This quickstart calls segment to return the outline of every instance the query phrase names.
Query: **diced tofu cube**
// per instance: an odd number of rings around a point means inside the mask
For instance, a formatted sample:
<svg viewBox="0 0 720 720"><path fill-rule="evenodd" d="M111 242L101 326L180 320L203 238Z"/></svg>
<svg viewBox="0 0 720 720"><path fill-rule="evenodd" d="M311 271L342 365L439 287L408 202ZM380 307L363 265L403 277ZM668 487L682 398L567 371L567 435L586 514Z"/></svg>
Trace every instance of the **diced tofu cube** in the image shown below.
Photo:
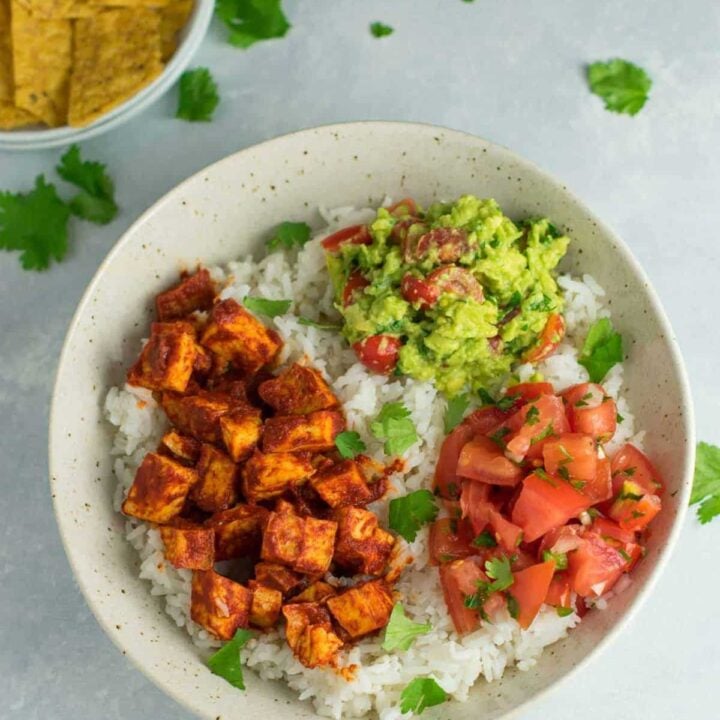
<svg viewBox="0 0 720 720"><path fill-rule="evenodd" d="M196 344L195 348L196 352L195 360L193 366L193 371L200 375L207 375L212 370L213 362L212 355L201 346Z"/></svg>
<svg viewBox="0 0 720 720"><path fill-rule="evenodd" d="M237 473L237 465L225 454L211 445L203 444L199 460L196 468L198 475L198 481L191 490L190 498L201 509L207 512L217 512L231 507L237 503L239 493Z"/></svg>
<svg viewBox="0 0 720 720"><path fill-rule="evenodd" d="M131 385L144 387L156 391L173 391L181 393L185 392L192 374L196 355L195 332L190 324L182 322L172 323L153 323L151 327L151 336L143 348L138 359L128 372L127 381Z"/></svg>
<svg viewBox="0 0 720 720"><path fill-rule="evenodd" d="M283 498L278 498L275 503L274 512L278 514L288 513L291 514L298 514L295 507L293 503Z"/></svg>
<svg viewBox="0 0 720 720"><path fill-rule="evenodd" d="M221 640L230 640L238 628L248 627L252 598L252 594L249 589L211 570L193 572L191 599L191 619Z"/></svg>
<svg viewBox="0 0 720 720"><path fill-rule="evenodd" d="M259 440L262 430L262 422L259 410L247 405L235 409L220 419L220 425L223 441L230 455L235 462L239 462L244 459L253 451Z"/></svg>
<svg viewBox="0 0 720 720"><path fill-rule="evenodd" d="M193 275L185 278L176 286L158 295L155 302L158 319L162 321L173 320L185 317L196 310L209 310L212 306L215 293L215 288L209 273L206 269L201 269Z"/></svg>
<svg viewBox="0 0 720 720"><path fill-rule="evenodd" d="M233 299L226 299L216 304L213 308L207 325L201 339L201 344L212 352L216 359L216 367L221 370L232 364L239 369L252 374L273 361L279 352L282 343L277 333L265 326Z"/></svg>
<svg viewBox="0 0 720 720"><path fill-rule="evenodd" d="M215 556L217 561L243 557L256 553L260 545L262 532L268 517L268 511L263 507L239 504L234 507L215 514L205 522L205 527L215 529Z"/></svg>
<svg viewBox="0 0 720 720"><path fill-rule="evenodd" d="M311 485L324 501L333 508L351 505L363 505L369 502L372 496L358 465L354 460L348 459L318 471L311 481Z"/></svg>
<svg viewBox="0 0 720 720"><path fill-rule="evenodd" d="M285 605L282 610L286 621L286 637L288 644L299 661L304 665L311 668L332 663L338 650L342 647L343 643L333 630L329 614L325 609L313 603Z"/></svg>
<svg viewBox="0 0 720 720"><path fill-rule="evenodd" d="M377 517L374 513L361 508L345 507L336 511L335 516L338 522L338 528L334 559L339 565L366 575L377 575L382 573L390 558L395 542L393 535L379 527Z"/></svg>
<svg viewBox="0 0 720 720"><path fill-rule="evenodd" d="M304 520L299 516L287 513L279 514L272 512L264 532L261 551L261 558L266 561L278 563L292 567L300 555L303 547L304 525Z"/></svg>
<svg viewBox="0 0 720 720"><path fill-rule="evenodd" d="M314 468L306 457L289 453L264 454L256 450L244 466L242 474L242 486L244 495L249 502L258 502L277 497L293 487L303 483L315 473Z"/></svg>
<svg viewBox="0 0 720 720"><path fill-rule="evenodd" d="M265 424L263 434L263 449L265 453L313 451L318 452L334 448L335 437L345 428L345 422L341 413L334 411L328 411L322 410L303 416L283 416L268 419Z"/></svg>
<svg viewBox="0 0 720 720"><path fill-rule="evenodd" d="M279 590L285 597L302 583L302 578L291 570L279 564L267 562L260 562L255 565L254 571L256 580L263 585Z"/></svg>
<svg viewBox="0 0 720 720"><path fill-rule="evenodd" d="M293 569L299 572L310 575L321 575L328 571L333 556L337 524L333 521L317 519L312 517L303 518L304 525L301 551L293 565Z"/></svg>
<svg viewBox="0 0 720 720"><path fill-rule="evenodd" d="M252 593L252 601L249 619L251 625L263 628L271 627L276 624L280 615L282 604L282 593L278 590L264 585L254 580L250 580L247 585Z"/></svg>
<svg viewBox="0 0 720 720"><path fill-rule="evenodd" d="M170 458L154 453L147 453L135 475L134 481L122 506L122 510L126 514L140 519L162 524L168 523L181 512L191 487L197 480L197 474L194 470L183 465Z"/></svg>
<svg viewBox="0 0 720 720"><path fill-rule="evenodd" d="M165 549L164 553L166 560L176 567L198 570L208 570L214 567L214 530L189 523L179 523L175 525L166 525L159 528L160 533Z"/></svg>
<svg viewBox="0 0 720 720"><path fill-rule="evenodd" d="M191 464L195 465L200 455L201 445L196 439L188 436L182 435L175 430L171 430L162 437L161 444L163 447L178 459Z"/></svg>
<svg viewBox="0 0 720 720"><path fill-rule="evenodd" d="M262 400L282 415L303 415L320 410L330 409L338 406L339 402L322 376L317 370L295 363L275 378L263 382L259 387L258 391Z"/></svg>
<svg viewBox="0 0 720 720"><path fill-rule="evenodd" d="M303 603L307 602L320 603L327 598L335 596L337 592L333 586L323 581L318 580L311 584L304 590L292 598L291 603Z"/></svg>
<svg viewBox="0 0 720 720"><path fill-rule="evenodd" d="M171 423L181 432L192 436L201 441L216 444L221 444L222 440L220 421L222 417L231 411L232 407L230 399L226 394L202 391L197 394L184 396L166 392L162 394L160 403Z"/></svg>
<svg viewBox="0 0 720 720"><path fill-rule="evenodd" d="M393 605L393 599L390 589L383 580L373 580L354 587L334 597L327 600L327 606L333 616L340 626L354 639L364 636L385 626L389 619Z"/></svg>

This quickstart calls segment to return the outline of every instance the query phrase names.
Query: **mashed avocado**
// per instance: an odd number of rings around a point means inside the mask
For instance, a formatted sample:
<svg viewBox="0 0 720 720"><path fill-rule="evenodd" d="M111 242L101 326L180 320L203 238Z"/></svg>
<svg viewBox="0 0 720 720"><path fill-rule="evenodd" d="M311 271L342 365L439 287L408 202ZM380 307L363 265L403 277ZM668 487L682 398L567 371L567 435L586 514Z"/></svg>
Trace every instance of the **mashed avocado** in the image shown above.
<svg viewBox="0 0 720 720"><path fill-rule="evenodd" d="M381 208L365 233L328 248L328 266L336 293L336 304L344 319L343 333L369 367L434 381L438 388L451 396L465 390L493 389L517 362L538 355L538 348L560 341L556 330L550 338L546 328L557 326L564 302L552 273L568 248L569 238L559 233L547 219L529 219L516 224L503 214L496 201L467 195L452 203L433 204L423 212L410 200L395 208ZM379 365L363 355L379 348L379 352L394 353L390 362Z"/></svg>

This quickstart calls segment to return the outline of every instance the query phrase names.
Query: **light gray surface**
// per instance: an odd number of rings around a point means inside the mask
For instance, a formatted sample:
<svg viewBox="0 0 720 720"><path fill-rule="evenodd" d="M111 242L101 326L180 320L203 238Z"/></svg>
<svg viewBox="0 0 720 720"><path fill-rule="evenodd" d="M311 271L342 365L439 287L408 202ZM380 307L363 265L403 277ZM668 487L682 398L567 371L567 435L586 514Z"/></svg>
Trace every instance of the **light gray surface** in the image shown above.
<svg viewBox="0 0 720 720"><path fill-rule="evenodd" d="M72 222L73 249L67 261L45 274L23 273L14 255L0 254L0 456L2 460L0 503L0 685L3 689L0 718L67 720L132 717L179 720L190 717L130 666L99 629L74 584L55 528L46 478L47 411L55 366L65 329L87 282L116 239L143 210L184 177L226 154L281 133L328 122L362 119L402 119L424 121L466 130L508 146L560 177L620 233L649 272L679 337L693 385L699 437L720 444L717 414L720 403L718 310L720 266L720 167L716 158L720 140L720 8L711 0L686 1L488 0L374 1L317 0L285 3L294 28L286 38L241 52L223 43L223 29L214 27L193 64L212 67L224 98L214 123L191 125L172 119L175 97L171 94L131 123L82 147L88 157L107 161L115 179L122 213L106 228ZM616 643L569 684L550 694L523 716L525 720L588 718L715 719L716 679L720 674L718 597L720 578L715 569L720 522L701 528L691 516L664 578L636 621ZM655 83L651 101L635 119L608 114L584 86L582 63L615 56L636 60L650 71ZM58 151L0 155L0 189L23 189L41 172L51 175ZM366 27L377 18L397 27L394 36L376 41Z"/></svg>

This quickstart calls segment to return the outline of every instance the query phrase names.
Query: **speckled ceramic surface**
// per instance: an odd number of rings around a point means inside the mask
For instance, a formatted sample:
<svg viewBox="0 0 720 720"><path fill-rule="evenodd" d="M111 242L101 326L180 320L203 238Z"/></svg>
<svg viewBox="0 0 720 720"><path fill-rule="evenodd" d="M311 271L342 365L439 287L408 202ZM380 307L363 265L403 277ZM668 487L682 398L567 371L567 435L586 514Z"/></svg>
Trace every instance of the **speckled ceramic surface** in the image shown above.
<svg viewBox="0 0 720 720"><path fill-rule="evenodd" d="M163 689L203 718L229 720L263 716L279 720L315 717L311 705L299 702L282 684L261 682L248 671L248 689L244 696L207 670L184 631L176 627L137 575L137 557L122 535L122 519L112 511L111 434L101 415L107 388L123 379L124 370L151 318L153 296L176 280L179 269L199 263L223 263L248 253L261 253L268 231L283 219L304 220L319 227L318 205L376 205L386 196L413 196L423 203L468 192L496 198L510 217L547 214L574 238L565 267L574 272L590 271L607 290L615 324L627 339L626 392L640 427L648 430L647 447L668 483L662 514L655 521L647 558L638 566L629 589L611 602L608 611L591 613L567 639L549 648L537 666L528 672L511 672L495 684L478 683L467 703L443 706L435 715L458 720L507 716L594 656L648 596L676 538L689 496L694 443L691 402L684 370L669 324L643 273L622 242L559 183L509 151L469 135L430 126L394 123L356 123L309 130L277 139L233 155L203 171L175 189L142 216L113 249L91 283L72 321L59 366L51 415L50 442L51 487L59 526L76 578L98 620L120 649Z"/></svg>

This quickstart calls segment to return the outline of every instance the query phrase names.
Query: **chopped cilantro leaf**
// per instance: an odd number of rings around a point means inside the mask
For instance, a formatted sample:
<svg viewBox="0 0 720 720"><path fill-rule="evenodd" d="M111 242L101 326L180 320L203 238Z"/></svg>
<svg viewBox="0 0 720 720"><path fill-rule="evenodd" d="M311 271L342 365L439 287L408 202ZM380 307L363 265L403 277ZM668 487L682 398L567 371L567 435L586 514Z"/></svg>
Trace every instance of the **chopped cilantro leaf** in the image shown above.
<svg viewBox="0 0 720 720"><path fill-rule="evenodd" d="M370 31L373 36L377 38L380 38L391 35L394 31L392 27L381 22L376 22L370 23Z"/></svg>
<svg viewBox="0 0 720 720"><path fill-rule="evenodd" d="M513 595L508 593L507 598L507 608L510 615L513 619L517 619L519 615L519 604L517 600Z"/></svg>
<svg viewBox="0 0 720 720"><path fill-rule="evenodd" d="M646 102L652 85L652 80L644 69L630 62L620 59L614 59L607 62L597 62L590 64L587 68L587 77L591 91L603 99L606 109L613 112L634 115L642 109Z"/></svg>
<svg viewBox="0 0 720 720"><path fill-rule="evenodd" d="M290 308L292 304L292 300L272 300L263 298L246 296L243 301L244 305L253 312L271 317L285 314Z"/></svg>
<svg viewBox="0 0 720 720"><path fill-rule="evenodd" d="M358 454L364 452L366 448L365 444L358 433L354 431L345 431L338 434L335 439L335 445L338 451L343 458L348 459L354 458Z"/></svg>
<svg viewBox="0 0 720 720"><path fill-rule="evenodd" d="M707 523L720 514L720 447L704 442L700 442L697 447L697 452L693 487L690 499L690 505L701 503L697 509L697 515L701 523Z"/></svg>
<svg viewBox="0 0 720 720"><path fill-rule="evenodd" d="M591 383L598 383L602 381L613 366L622 361L623 357L623 344L621 335L614 330L611 321L607 318L601 318L591 325L577 362L587 369Z"/></svg>
<svg viewBox="0 0 720 720"><path fill-rule="evenodd" d="M466 394L462 394L453 397L448 400L444 423L446 435L452 430L462 421L464 414L469 406L469 399Z"/></svg>
<svg viewBox="0 0 720 720"><path fill-rule="evenodd" d="M415 443L419 438L409 412L401 402L391 402L384 405L376 419L371 425L371 430L374 436L381 440L385 440L384 450L387 455L400 455Z"/></svg>
<svg viewBox="0 0 720 720"><path fill-rule="evenodd" d="M511 433L510 428L506 427L501 427L493 433L488 436L491 440L497 444L500 448L504 450L506 448L506 444L503 438L507 435Z"/></svg>
<svg viewBox="0 0 720 720"><path fill-rule="evenodd" d="M616 421L619 425L620 424L624 422L624 417L619 413L617 413L616 416Z"/></svg>
<svg viewBox="0 0 720 720"><path fill-rule="evenodd" d="M550 485L554 487L558 487L558 484L550 477L546 471L541 468L534 469L534 474L550 484Z"/></svg>
<svg viewBox="0 0 720 720"><path fill-rule="evenodd" d="M420 715L426 708L441 704L447 700L447 694L443 688L432 678L414 678L403 690L400 697L400 709L402 713L407 713L411 712L416 715Z"/></svg>
<svg viewBox="0 0 720 720"><path fill-rule="evenodd" d="M556 606L556 612L559 617L565 617L570 615L574 612L574 608L569 607Z"/></svg>
<svg viewBox="0 0 720 720"><path fill-rule="evenodd" d="M570 481L570 485L577 490L582 490L586 485L586 481L579 480L575 479L571 480Z"/></svg>
<svg viewBox="0 0 720 720"><path fill-rule="evenodd" d="M546 561L552 560L555 562L555 566L557 570L563 570L567 569L568 565L568 559L566 553L558 553L547 550L543 551L543 561L548 562Z"/></svg>
<svg viewBox="0 0 720 720"><path fill-rule="evenodd" d="M385 629L385 633L382 648L386 651L391 651L396 649L407 650L413 643L416 637L428 633L432 628L431 622L427 622L423 624L414 622L408 618L402 604L398 602L394 606L388 623Z"/></svg>
<svg viewBox="0 0 720 720"><path fill-rule="evenodd" d="M626 562L630 562L631 561L631 557L625 550L621 548L617 548L617 551L620 555Z"/></svg>
<svg viewBox="0 0 720 720"><path fill-rule="evenodd" d="M228 38L230 44L245 49L259 41L283 37L291 27L282 9L282 0L217 0L215 12L219 19L223 21L230 31Z"/></svg>
<svg viewBox="0 0 720 720"><path fill-rule="evenodd" d="M514 580L510 565L510 559L505 556L488 559L485 564L485 569L487 576L494 581L490 586L492 591L498 591L505 590L513 584Z"/></svg>
<svg viewBox="0 0 720 720"><path fill-rule="evenodd" d="M420 489L402 497L392 499L389 504L389 527L400 535L408 542L414 541L420 528L435 519L438 513L438 509L433 495L429 490Z"/></svg>
<svg viewBox="0 0 720 720"><path fill-rule="evenodd" d="M290 249L294 247L301 247L305 245L309 239L311 234L311 230L308 224L304 222L294 222L286 221L278 225L274 232L273 236L268 240L267 244L269 251L274 251L278 249Z"/></svg>
<svg viewBox="0 0 720 720"><path fill-rule="evenodd" d="M98 224L107 224L116 216L118 209L114 199L114 185L106 171L106 167L103 163L81 160L80 151L78 145L73 145L61 158L60 163L56 168L60 177L80 188L82 192L73 198L69 203L70 209L74 215Z"/></svg>
<svg viewBox="0 0 720 720"><path fill-rule="evenodd" d="M180 78L179 85L178 106L176 114L177 118L193 122L202 121L206 122L212 120L212 116L220 100L216 83L208 69L203 67L184 71Z"/></svg>
<svg viewBox="0 0 720 720"><path fill-rule="evenodd" d="M46 183L44 176L40 175L36 179L34 190L27 193L0 192L0 249L11 251L16 250L21 252L20 261L23 268L27 270L43 270L48 268L52 260L60 261L65 257L68 247L67 226L71 210L58 196L54 185Z"/></svg>
<svg viewBox="0 0 720 720"><path fill-rule="evenodd" d="M221 677L238 689L244 690L245 686L240 655L240 651L253 635L252 633L244 629L238 629L233 638L224 645L213 655L208 659L207 663L212 673Z"/></svg>
<svg viewBox="0 0 720 720"><path fill-rule="evenodd" d="M319 329L331 331L339 331L341 328L341 326L336 324L330 323L325 323L318 321L313 320L304 316L298 316L298 323L305 326L312 327Z"/></svg>
<svg viewBox="0 0 720 720"><path fill-rule="evenodd" d="M549 423L542 432L530 439L531 445L539 442L550 437L555 435L554 427L552 423Z"/></svg>
<svg viewBox="0 0 720 720"><path fill-rule="evenodd" d="M638 501L643 498L643 494L636 490L641 490L640 486L633 482L623 482L622 488L618 498L620 500L629 500Z"/></svg>
<svg viewBox="0 0 720 720"><path fill-rule="evenodd" d="M497 546L497 542L493 536L490 532L486 530L479 534L471 543L475 546L482 547L486 547L488 548Z"/></svg>
<svg viewBox="0 0 720 720"><path fill-rule="evenodd" d="M570 480L570 474L568 469L565 465L560 465L557 469L557 474L567 482L571 481Z"/></svg>
<svg viewBox="0 0 720 720"><path fill-rule="evenodd" d="M539 417L540 413L538 407L533 404L528 410L525 417L525 424L529 426L536 425L539 421Z"/></svg>

